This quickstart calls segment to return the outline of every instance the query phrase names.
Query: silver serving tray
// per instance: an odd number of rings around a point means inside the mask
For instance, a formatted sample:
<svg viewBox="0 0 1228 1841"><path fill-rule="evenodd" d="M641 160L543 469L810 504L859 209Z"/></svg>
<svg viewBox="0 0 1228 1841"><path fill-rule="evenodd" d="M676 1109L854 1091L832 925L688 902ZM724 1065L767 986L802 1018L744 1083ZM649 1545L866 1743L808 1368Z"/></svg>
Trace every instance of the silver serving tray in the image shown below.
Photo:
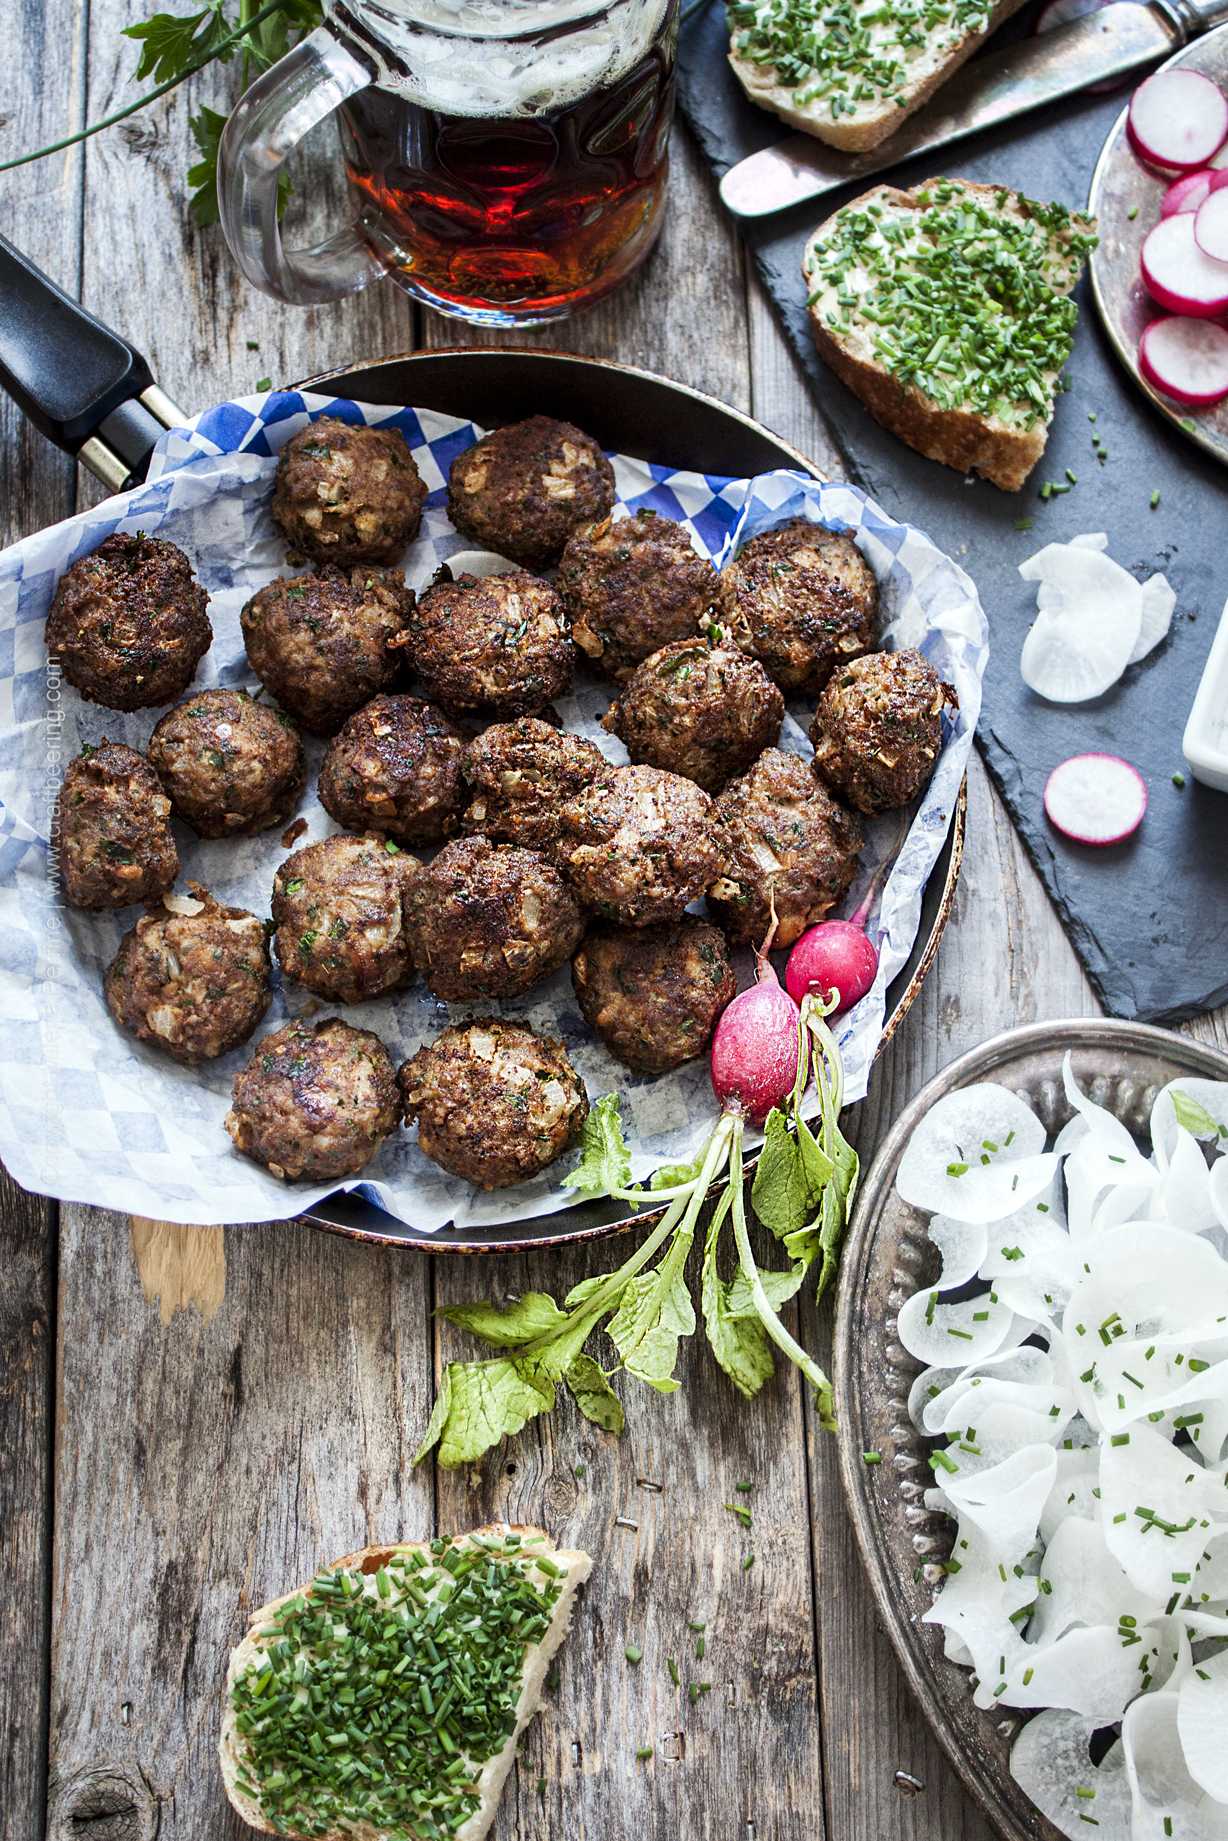
<svg viewBox="0 0 1228 1841"><path fill-rule="evenodd" d="M973 1705L970 1672L944 1659L942 1629L919 1621L933 1600L954 1535L954 1523L924 1507L932 1442L915 1429L906 1411L909 1387L922 1366L898 1343L895 1314L908 1296L938 1272L938 1256L927 1236L928 1216L900 1201L893 1184L901 1155L919 1120L941 1096L976 1081L996 1079L1029 1102L1053 1134L1072 1114L1060 1080L1063 1055L1069 1049L1079 1084L1137 1134L1145 1133L1154 1096L1163 1085L1182 1075L1228 1080L1228 1054L1158 1027L1105 1019L1077 1019L1031 1025L1002 1033L944 1068L909 1105L884 1139L862 1188L842 1260L835 1339L835 1376L841 1478L876 1605L921 1708L967 1787L1006 1841L1061 1841L1060 1834L1009 1776L1009 1748L1026 1714L996 1715ZM862 1453L880 1451L881 1465L866 1466Z"/></svg>

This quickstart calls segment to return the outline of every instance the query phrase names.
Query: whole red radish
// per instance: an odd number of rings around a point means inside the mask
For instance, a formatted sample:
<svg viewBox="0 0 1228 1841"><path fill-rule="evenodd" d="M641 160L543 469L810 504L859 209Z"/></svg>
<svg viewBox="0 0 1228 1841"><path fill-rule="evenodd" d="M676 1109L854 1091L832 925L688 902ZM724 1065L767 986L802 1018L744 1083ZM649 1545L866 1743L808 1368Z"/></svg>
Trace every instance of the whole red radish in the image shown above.
<svg viewBox="0 0 1228 1841"><path fill-rule="evenodd" d="M713 1036L710 1061L712 1085L724 1111L760 1124L774 1107L783 1105L794 1088L798 1073L800 1008L781 986L768 956L776 928L775 916L764 944L756 953L756 983L733 998L720 1017Z"/></svg>
<svg viewBox="0 0 1228 1841"><path fill-rule="evenodd" d="M809 994L820 996L826 1001L832 991L836 993L838 1011L844 1011L860 1000L872 987L878 969L879 953L857 918L825 920L808 929L798 940L790 954L786 969L786 982L789 993L798 1004Z"/></svg>

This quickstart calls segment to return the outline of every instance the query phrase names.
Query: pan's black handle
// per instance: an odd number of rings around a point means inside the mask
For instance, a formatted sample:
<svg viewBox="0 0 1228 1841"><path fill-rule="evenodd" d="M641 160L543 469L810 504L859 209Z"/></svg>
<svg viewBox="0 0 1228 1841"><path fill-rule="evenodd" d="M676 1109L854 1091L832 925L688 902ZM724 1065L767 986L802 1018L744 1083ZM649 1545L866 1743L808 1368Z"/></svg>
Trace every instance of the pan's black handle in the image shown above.
<svg viewBox="0 0 1228 1841"><path fill-rule="evenodd" d="M0 383L48 440L77 457L114 490L143 477L149 454L166 427L184 423L186 417L161 393L143 356L74 301L0 235Z"/></svg>

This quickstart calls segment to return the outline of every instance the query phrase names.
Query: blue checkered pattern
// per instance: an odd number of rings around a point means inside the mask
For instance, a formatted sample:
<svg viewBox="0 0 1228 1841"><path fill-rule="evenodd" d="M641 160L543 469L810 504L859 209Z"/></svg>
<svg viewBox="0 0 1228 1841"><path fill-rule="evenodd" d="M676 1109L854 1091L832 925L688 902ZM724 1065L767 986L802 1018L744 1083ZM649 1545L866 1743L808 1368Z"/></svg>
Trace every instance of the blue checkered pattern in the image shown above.
<svg viewBox="0 0 1228 1841"><path fill-rule="evenodd" d="M285 568L283 548L267 511L277 453L293 433L322 413L401 429L429 490L421 533L404 560L409 581L420 588L446 558L467 546L445 518L448 466L481 431L442 415L287 392L218 405L159 443L146 483L0 554L0 986L5 1024L0 1040L0 1155L20 1184L38 1192L173 1220L207 1223L292 1216L328 1192L322 1187L284 1185L233 1153L223 1128L232 1077L246 1051L188 1073L115 1031L101 997L101 977L134 913L88 916L63 907L48 843L56 789L69 759L104 736L143 749L160 711L119 714L86 704L48 670L42 629L59 574L113 532L147 530L179 543L209 591L214 640L195 685L251 683L237 622L242 603ZM613 455L620 510L648 507L685 523L697 548L721 563L754 533L796 516L851 532L880 580L890 645L918 644L960 693L938 769L901 845L895 818L870 826L861 887L885 855L895 859L875 906L883 958L877 986L841 1024L850 1100L863 1095L882 1024L885 986L906 959L917 930L922 890L946 834L974 730L987 651L986 623L970 579L920 533L893 520L856 489L780 472L749 481L684 473ZM713 1121L705 1063L653 1080L633 1077L590 1038L564 973L504 1009L566 1040L592 1095L619 1089L638 1175L693 1154ZM521 1218L569 1205L554 1172L509 1194L480 1197L427 1162L410 1133L398 1133L379 1155L361 1191L420 1228ZM273 871L282 854L276 837L205 842L179 831L183 878L203 881L219 899L266 914ZM422 988L346 1012L358 1025L377 1029L395 1056L411 1053L448 1019ZM599 726L609 692L583 673L559 714L616 761L626 754ZM267 1028L304 1007L304 994L276 990ZM334 828L312 795L302 809L313 838ZM791 715L781 745L807 752L802 726ZM309 744L310 767L318 766L319 744Z"/></svg>

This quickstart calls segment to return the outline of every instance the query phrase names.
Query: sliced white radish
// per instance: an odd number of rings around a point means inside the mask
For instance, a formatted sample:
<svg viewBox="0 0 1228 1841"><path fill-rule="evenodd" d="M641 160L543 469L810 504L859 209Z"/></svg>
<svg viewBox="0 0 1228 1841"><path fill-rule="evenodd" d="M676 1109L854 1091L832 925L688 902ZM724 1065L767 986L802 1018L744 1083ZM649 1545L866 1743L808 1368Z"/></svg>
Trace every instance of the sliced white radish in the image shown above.
<svg viewBox="0 0 1228 1841"><path fill-rule="evenodd" d="M1106 554L1082 545L1050 544L1019 566L1022 578L1039 582L1038 615L1025 639L1020 660L1021 673L1027 686L1051 702L1074 703L1100 696L1124 673L1142 627L1142 604L1140 584Z"/></svg>
<svg viewBox="0 0 1228 1841"><path fill-rule="evenodd" d="M1138 87L1130 103L1128 120L1131 138L1146 160L1181 172L1192 171L1208 164L1228 139L1228 101L1213 80L1193 69L1168 67L1153 74Z"/></svg>
<svg viewBox="0 0 1228 1841"><path fill-rule="evenodd" d="M1131 654L1129 664L1141 662L1167 635L1175 608L1176 593L1164 575L1158 572L1142 583L1142 602L1143 614L1139 637Z"/></svg>
<svg viewBox="0 0 1228 1841"><path fill-rule="evenodd" d="M1200 317L1214 317L1228 308L1228 265L1207 255L1198 245L1194 229L1195 216L1185 212L1162 219L1148 234L1141 250L1140 265L1144 286L1158 304L1174 313Z"/></svg>
<svg viewBox="0 0 1228 1841"><path fill-rule="evenodd" d="M1173 181L1164 194L1160 209L1162 218L1183 213L1195 212L1211 191L1216 174L1212 169L1205 168L1192 173L1183 175Z"/></svg>
<svg viewBox="0 0 1228 1841"><path fill-rule="evenodd" d="M1228 395L1228 328L1209 319L1174 316L1153 320L1143 331L1138 350L1139 369L1147 382L1183 406L1199 408L1212 405ZM1220 194L1228 201L1228 192Z"/></svg>
<svg viewBox="0 0 1228 1841"><path fill-rule="evenodd" d="M1228 184L1228 171L1223 170L1228 161L1228 146L1215 157L1208 170L1211 175L1211 190L1216 191Z"/></svg>
<svg viewBox="0 0 1228 1841"><path fill-rule="evenodd" d="M1212 190L1198 207L1194 220L1195 239L1203 253L1222 263L1228 262L1228 188L1222 187Z"/></svg>
<svg viewBox="0 0 1228 1841"><path fill-rule="evenodd" d="M1044 806L1050 822L1066 836L1085 845L1106 846L1119 842L1132 834L1142 822L1148 803L1147 785L1135 767L1119 757L1103 753L1090 753L1072 757L1059 765L1050 774L1044 790Z"/></svg>

